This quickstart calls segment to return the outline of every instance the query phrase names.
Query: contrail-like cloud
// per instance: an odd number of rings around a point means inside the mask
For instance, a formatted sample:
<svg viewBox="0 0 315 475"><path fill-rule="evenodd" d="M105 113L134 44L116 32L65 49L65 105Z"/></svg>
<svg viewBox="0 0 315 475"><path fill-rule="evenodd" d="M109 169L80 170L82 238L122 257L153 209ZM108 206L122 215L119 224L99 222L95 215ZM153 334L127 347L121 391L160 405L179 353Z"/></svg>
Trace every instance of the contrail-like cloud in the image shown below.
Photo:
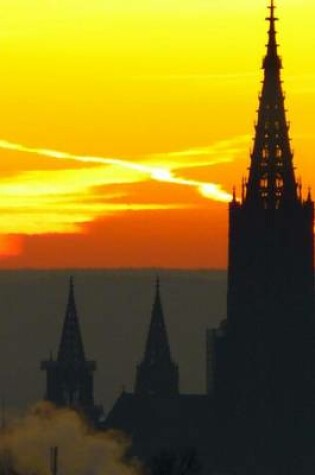
<svg viewBox="0 0 315 475"><path fill-rule="evenodd" d="M220 184L203 182L202 181L186 179L175 175L168 167L155 167L116 158L79 155L66 152L42 148L29 147L22 144L15 143L4 140L0 140L0 149L32 154L63 160L70 160L83 163L91 163L103 165L109 165L131 170L144 174L153 180L168 183L195 188L203 196L216 201L227 202L232 198L231 194L223 190Z"/></svg>
<svg viewBox="0 0 315 475"><path fill-rule="evenodd" d="M110 157L81 155L40 147L32 147L5 140L0 140L0 149L24 154L30 154L62 161L64 166L50 169L43 167L18 171L13 165L11 174L1 176L0 183L0 258L19 255L23 246L23 236L67 233L76 234L86 229L86 225L102 217L131 211L170 210L190 209L203 204L194 201L190 195L180 194L180 200L172 190L166 189L165 199L161 201L160 188L156 197L148 191L152 181L189 188L205 198L221 202L229 202L232 196L224 190L220 184L206 182L185 177L191 168L204 167L230 162L244 149L245 137L236 137L228 140L216 142L209 146L196 148L192 147L183 150L139 156L136 161ZM69 166L69 161L84 164L76 167ZM139 183L147 183L143 188L137 189ZM137 195L144 190L145 196Z"/></svg>
<svg viewBox="0 0 315 475"><path fill-rule="evenodd" d="M147 159L152 163L153 162L166 160L172 170L185 169L212 166L230 163L234 161L236 156L240 153L243 153L246 147L251 140L251 136L247 134L230 138L225 140L218 141L208 146L198 147L192 147L181 150L164 152L151 154L145 157ZM189 162L185 161L188 158L193 159Z"/></svg>

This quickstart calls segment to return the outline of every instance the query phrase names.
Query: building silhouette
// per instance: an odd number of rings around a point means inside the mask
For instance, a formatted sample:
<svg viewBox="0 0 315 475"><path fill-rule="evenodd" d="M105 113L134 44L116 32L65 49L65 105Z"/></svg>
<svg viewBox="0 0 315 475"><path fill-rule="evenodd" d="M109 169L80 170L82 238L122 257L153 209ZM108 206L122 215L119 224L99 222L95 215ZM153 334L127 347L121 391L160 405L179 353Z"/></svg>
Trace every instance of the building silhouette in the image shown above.
<svg viewBox="0 0 315 475"><path fill-rule="evenodd" d="M281 79L282 62L278 52L274 1L270 0L267 50L263 62L263 79L248 178L243 181L240 201L234 196L229 206L229 236L227 317L218 328L207 331L207 395L181 394L179 390L179 370L172 358L162 304L159 280L157 280L144 356L137 368L134 392L122 392L103 423L98 423L99 409L94 405L93 380L95 362L86 360L77 316L72 279L62 335L57 358L42 362L41 368L47 372L46 399L60 406L69 406L81 411L101 429L118 429L128 434L132 440L131 452L150 465L155 456L166 451L180 454L194 449L206 473L244 474L309 475L315 470L315 306L314 279L314 205L310 193L303 199L301 182L296 181Z"/></svg>
<svg viewBox="0 0 315 475"><path fill-rule="evenodd" d="M216 402L217 429L221 439L217 449L222 464L250 469L268 467L279 473L309 473L315 445L315 387L314 350L315 346L314 311L314 246L313 235L314 205L309 192L306 200L302 198L301 184L296 181L280 73L283 64L277 52L275 5L271 0L270 8L267 51L263 61L263 79L248 178L242 182L242 196L240 202L234 197L229 208L229 235L227 320L216 330L208 332L208 390L214 395Z"/></svg>
<svg viewBox="0 0 315 475"><path fill-rule="evenodd" d="M180 394L179 389L179 374L177 365L173 363L166 327L160 292L160 284L157 278L155 294L143 360L137 368L134 392L123 391L107 416L103 429L116 429L122 431L131 437L132 445L131 454L139 457L147 463L149 467L154 468L156 459L166 454L179 457L181 461L191 457L192 452L204 466L211 466L212 456L209 452L209 429L212 419L210 399L208 395L188 394Z"/></svg>
<svg viewBox="0 0 315 475"><path fill-rule="evenodd" d="M87 360L85 354L75 301L73 280L71 276L70 281L68 299L66 310L58 352L56 361L51 355L50 359L41 362L41 369L47 372L45 400L49 401L59 407L66 407L74 409L78 411L93 425L97 425L102 412L101 408L94 403L93 373L96 369L96 362Z"/></svg>
<svg viewBox="0 0 315 475"><path fill-rule="evenodd" d="M145 348L144 358L137 368L135 387L135 393L141 395L152 395L169 396L178 394L179 390L179 377L177 365L172 361L171 354L160 295L160 287L159 280L157 277L155 298L152 310L151 320Z"/></svg>

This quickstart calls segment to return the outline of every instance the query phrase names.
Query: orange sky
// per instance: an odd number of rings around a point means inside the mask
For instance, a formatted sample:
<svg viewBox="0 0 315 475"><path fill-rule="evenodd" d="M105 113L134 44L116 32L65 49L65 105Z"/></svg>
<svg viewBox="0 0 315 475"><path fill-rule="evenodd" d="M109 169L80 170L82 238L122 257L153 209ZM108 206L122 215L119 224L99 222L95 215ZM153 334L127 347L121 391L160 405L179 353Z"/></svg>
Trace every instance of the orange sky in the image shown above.
<svg viewBox="0 0 315 475"><path fill-rule="evenodd" d="M234 184L238 185L247 169L261 77L261 62L266 41L266 1L156 0L44 0L11 0L0 7L1 77L0 100L0 268L94 267L140 267L217 268L226 267L227 229L227 203ZM315 147L314 119L315 93L315 32L313 26L315 7L311 0L278 0L280 54L284 63L283 79L298 177L302 175L305 193L309 185L315 190L315 173L312 151Z"/></svg>

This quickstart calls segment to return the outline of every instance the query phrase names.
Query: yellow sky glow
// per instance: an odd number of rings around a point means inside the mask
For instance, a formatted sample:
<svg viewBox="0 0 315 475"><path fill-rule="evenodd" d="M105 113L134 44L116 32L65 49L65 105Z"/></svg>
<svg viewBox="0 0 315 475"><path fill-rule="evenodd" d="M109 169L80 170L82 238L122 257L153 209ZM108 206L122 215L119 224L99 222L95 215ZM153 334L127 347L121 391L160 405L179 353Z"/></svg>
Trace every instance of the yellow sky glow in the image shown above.
<svg viewBox="0 0 315 475"><path fill-rule="evenodd" d="M1 248L4 256L10 254L9 235L19 235L12 252L23 249L23 236L53 233L88 233L88 223L118 213L122 220L128 210L178 210L205 209L214 200L222 203L220 214L209 214L209 227L216 228L218 220L227 223L226 205L235 184L239 195L241 179L247 172L262 73L260 68L266 41L266 0L214 1L206 0L76 0L12 0L1 2L0 13L0 106L0 172ZM314 151L315 61L314 1L308 0L277 0L278 38L284 66L283 75L287 109L298 176L302 176L305 190L310 186L315 189ZM222 247L219 265L226 264L225 236L221 235ZM27 144L41 144L37 150ZM176 234L169 239L175 244Z"/></svg>
<svg viewBox="0 0 315 475"><path fill-rule="evenodd" d="M55 158L61 160L103 165L91 168L35 171L21 173L12 178L0 179L0 209L2 213L2 226L0 223L0 233L8 234L39 234L69 232L80 232L79 224L88 222L107 213L131 210L191 208L190 204L171 203L167 205L160 203L111 203L112 198L127 198L121 194L93 196L93 189L104 185L119 185L147 180L152 180L195 188L205 197L219 201L229 202L232 196L223 190L220 185L176 177L170 169L156 167L114 158L79 156L64 152L40 148L33 148L0 140L0 149ZM176 156L190 156L194 154L211 155L210 147L202 150L192 150L184 152L172 152ZM214 145L213 150L222 150L228 143ZM211 164L220 163L220 158L216 160L212 158Z"/></svg>

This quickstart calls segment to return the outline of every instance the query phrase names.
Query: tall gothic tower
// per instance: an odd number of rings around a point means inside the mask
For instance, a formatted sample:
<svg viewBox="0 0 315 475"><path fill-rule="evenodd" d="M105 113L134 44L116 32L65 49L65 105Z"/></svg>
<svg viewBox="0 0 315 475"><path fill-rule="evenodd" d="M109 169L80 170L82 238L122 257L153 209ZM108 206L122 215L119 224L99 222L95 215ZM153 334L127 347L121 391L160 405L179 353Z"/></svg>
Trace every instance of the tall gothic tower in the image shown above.
<svg viewBox="0 0 315 475"><path fill-rule="evenodd" d="M159 279L157 279L156 286L156 291L155 298L152 310L151 319L143 361L138 365L137 370L135 386L135 393L141 395L147 395L168 396L178 394L178 367L172 361L163 311L160 294L160 290Z"/></svg>
<svg viewBox="0 0 315 475"><path fill-rule="evenodd" d="M225 417L224 430L229 432L229 452L241 465L263 463L281 466L299 464L299 470L292 468L292 473L302 473L302 467L314 438L308 436L313 431L315 394L314 387L314 318L314 242L313 235L314 205L309 193L305 201L295 175L281 77L282 62L277 51L275 6L271 0L270 13L267 19L269 25L267 51L262 64L264 74L248 178L244 181L241 202L234 198L229 207L229 247L227 320L215 339L216 368L214 372L216 379L215 389L221 416ZM277 473L291 473L287 467Z"/></svg>
<svg viewBox="0 0 315 475"><path fill-rule="evenodd" d="M46 371L47 379L45 399L53 403L58 407L67 407L75 409L87 417L93 425L96 425L102 409L94 405L93 374L96 368L96 361L87 361L85 355L75 301L74 292L73 280L71 277L67 307L56 361L52 357L48 360L42 361L41 365L41 369Z"/></svg>

